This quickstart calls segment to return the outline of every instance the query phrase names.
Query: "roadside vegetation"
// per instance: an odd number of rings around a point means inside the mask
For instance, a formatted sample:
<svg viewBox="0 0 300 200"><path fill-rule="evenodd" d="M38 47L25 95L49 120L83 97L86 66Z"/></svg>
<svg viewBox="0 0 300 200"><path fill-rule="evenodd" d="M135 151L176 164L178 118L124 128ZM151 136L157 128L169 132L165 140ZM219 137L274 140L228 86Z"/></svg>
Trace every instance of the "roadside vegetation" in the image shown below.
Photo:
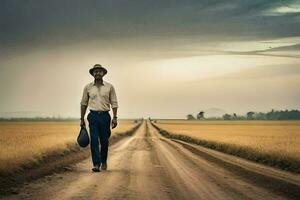
<svg viewBox="0 0 300 200"><path fill-rule="evenodd" d="M37 165L49 155L58 155L62 156L71 151L78 151L80 149L76 142L77 137L80 129L78 120L76 121L22 121L4 121L0 122L0 175L8 174L14 171L23 170L32 166ZM112 139L115 136L122 135L129 132L138 124L138 120L120 120L118 127L112 130Z"/></svg>
<svg viewBox="0 0 300 200"><path fill-rule="evenodd" d="M300 173L300 121L216 121L205 121L173 120L155 120L157 123L152 123L159 131L163 135L169 138L177 139L196 144L230 154L268 165L290 171Z"/></svg>

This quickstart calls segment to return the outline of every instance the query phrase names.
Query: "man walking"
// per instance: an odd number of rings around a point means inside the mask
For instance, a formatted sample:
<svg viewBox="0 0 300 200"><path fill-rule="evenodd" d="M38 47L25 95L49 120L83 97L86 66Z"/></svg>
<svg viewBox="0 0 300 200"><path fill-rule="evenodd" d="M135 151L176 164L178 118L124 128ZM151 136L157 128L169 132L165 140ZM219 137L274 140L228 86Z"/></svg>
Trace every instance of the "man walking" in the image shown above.
<svg viewBox="0 0 300 200"><path fill-rule="evenodd" d="M87 117L89 123L91 143L90 143L93 166L92 171L99 172L101 165L101 170L107 170L107 158L109 142L109 138L111 134L110 126L112 123L112 129L117 126L117 115L118 103L116 93L113 85L105 81L103 81L103 77L107 74L107 70L99 64L95 64L88 72L94 77L94 81L87 84L84 88L81 103L81 120L80 125L85 127L84 117L88 106L90 111ZM113 120L109 113L110 109L110 105L113 111ZM99 152L99 140L100 139L101 148Z"/></svg>

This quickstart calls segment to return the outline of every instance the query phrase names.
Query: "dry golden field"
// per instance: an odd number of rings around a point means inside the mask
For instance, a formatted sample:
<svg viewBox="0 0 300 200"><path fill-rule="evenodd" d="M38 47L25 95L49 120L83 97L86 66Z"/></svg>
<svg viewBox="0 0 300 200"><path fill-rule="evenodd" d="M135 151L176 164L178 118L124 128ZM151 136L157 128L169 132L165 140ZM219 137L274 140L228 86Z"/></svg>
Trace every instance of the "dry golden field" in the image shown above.
<svg viewBox="0 0 300 200"><path fill-rule="evenodd" d="M75 122L0 122L0 172L10 171L13 169L18 169L21 165L25 165L29 163L37 163L40 158L53 152L57 152L67 150L71 147L74 147L80 129L79 122ZM120 120L117 128L112 130L112 135L128 131L136 125L132 120Z"/></svg>
<svg viewBox="0 0 300 200"><path fill-rule="evenodd" d="M292 168L298 167L300 160L300 121L197 121L175 120L157 120L156 124L158 127L171 133L189 136L198 140L205 144L211 145L212 147L229 153L236 154L242 157L250 158L252 160L256 160L277 165L286 165L287 168L291 167ZM290 161L290 163L283 164L286 161ZM297 172L300 169L296 169Z"/></svg>

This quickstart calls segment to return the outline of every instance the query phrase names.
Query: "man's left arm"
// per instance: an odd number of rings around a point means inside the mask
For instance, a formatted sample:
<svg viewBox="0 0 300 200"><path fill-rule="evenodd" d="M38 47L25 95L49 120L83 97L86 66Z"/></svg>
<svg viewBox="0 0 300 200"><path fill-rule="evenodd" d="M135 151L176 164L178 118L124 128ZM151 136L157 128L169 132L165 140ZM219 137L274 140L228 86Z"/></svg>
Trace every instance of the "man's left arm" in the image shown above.
<svg viewBox="0 0 300 200"><path fill-rule="evenodd" d="M117 117L118 103L116 93L114 88L112 85L110 93L110 101L113 112L112 127L112 129L116 127L117 127L118 122L117 121Z"/></svg>

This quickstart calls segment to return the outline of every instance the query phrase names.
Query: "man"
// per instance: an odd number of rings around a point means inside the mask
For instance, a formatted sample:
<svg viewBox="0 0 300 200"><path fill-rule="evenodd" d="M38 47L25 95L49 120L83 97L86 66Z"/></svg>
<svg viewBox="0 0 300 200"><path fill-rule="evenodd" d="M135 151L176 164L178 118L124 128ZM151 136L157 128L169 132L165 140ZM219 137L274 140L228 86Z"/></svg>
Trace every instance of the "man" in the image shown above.
<svg viewBox="0 0 300 200"><path fill-rule="evenodd" d="M80 125L85 127L84 117L88 106L91 109L87 117L89 123L91 143L90 143L92 158L93 166L92 171L96 172L100 172L100 165L102 170L107 170L107 158L109 142L109 138L111 134L110 126L112 123L112 129L117 126L117 115L118 103L116 94L113 85L105 81L103 81L103 77L107 74L107 70L99 64L95 64L88 72L94 77L94 81L87 84L84 88L81 103L81 119ZM113 120L109 113L110 109L110 105L113 112ZM101 148L99 152L99 140L100 139Z"/></svg>

